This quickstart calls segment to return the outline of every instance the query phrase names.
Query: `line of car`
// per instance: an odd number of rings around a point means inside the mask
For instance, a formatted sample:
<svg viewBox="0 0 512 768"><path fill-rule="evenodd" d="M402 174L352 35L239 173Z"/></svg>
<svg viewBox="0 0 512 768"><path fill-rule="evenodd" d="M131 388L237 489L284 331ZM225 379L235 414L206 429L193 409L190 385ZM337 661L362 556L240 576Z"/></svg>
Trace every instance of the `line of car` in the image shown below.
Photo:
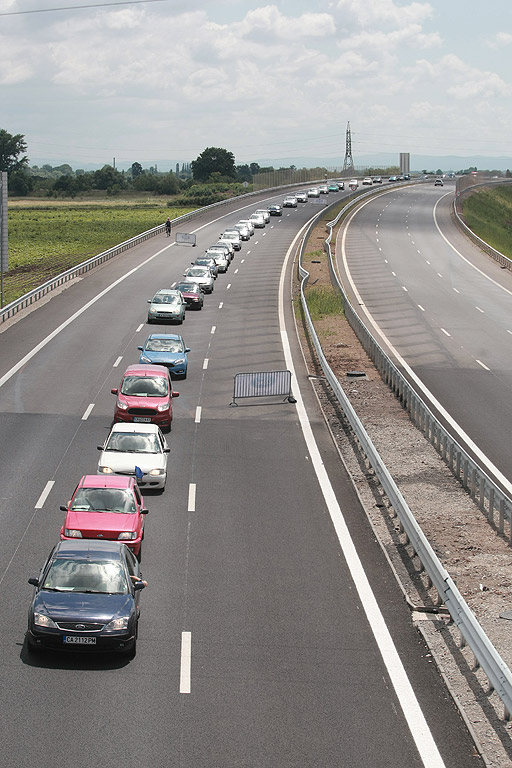
<svg viewBox="0 0 512 768"><path fill-rule="evenodd" d="M136 653L140 592L147 584L141 577L140 564L145 520L148 513L141 489L165 490L167 475L167 460L170 449L163 432L171 430L173 417L172 400L180 394L173 389L172 379L187 377L189 349L180 334L152 333L139 348L139 362L129 366L123 373L119 387L110 390L116 397L113 423L105 443L97 447L100 453L96 474L83 475L66 504L59 507L66 515L60 531L60 540L52 549L38 576L29 580L34 592L28 615L27 647L32 653L45 649L101 652L114 651L132 658ZM180 324L184 322L186 309L202 310L205 294L211 293L218 274L226 271L242 243L270 221L269 209L259 209L227 230L184 272L183 279L159 291L149 300L148 323L169 321Z"/></svg>

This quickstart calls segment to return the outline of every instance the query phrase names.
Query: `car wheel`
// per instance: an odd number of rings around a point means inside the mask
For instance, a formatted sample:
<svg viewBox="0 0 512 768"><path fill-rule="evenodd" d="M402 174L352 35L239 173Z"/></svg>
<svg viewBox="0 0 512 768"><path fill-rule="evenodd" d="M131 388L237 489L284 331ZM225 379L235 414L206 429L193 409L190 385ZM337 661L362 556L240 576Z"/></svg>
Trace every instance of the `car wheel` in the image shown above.
<svg viewBox="0 0 512 768"><path fill-rule="evenodd" d="M140 563L141 562L142 548L142 543L141 546L140 545L139 550L136 556L137 561Z"/></svg>
<svg viewBox="0 0 512 768"><path fill-rule="evenodd" d="M38 655L43 651L42 647L38 645L31 639L29 634L27 633L26 639L27 641L27 649L30 654Z"/></svg>
<svg viewBox="0 0 512 768"><path fill-rule="evenodd" d="M124 650L120 652L122 656L128 659L134 659L136 655L136 649L137 643L136 639L135 639L132 646L127 650Z"/></svg>

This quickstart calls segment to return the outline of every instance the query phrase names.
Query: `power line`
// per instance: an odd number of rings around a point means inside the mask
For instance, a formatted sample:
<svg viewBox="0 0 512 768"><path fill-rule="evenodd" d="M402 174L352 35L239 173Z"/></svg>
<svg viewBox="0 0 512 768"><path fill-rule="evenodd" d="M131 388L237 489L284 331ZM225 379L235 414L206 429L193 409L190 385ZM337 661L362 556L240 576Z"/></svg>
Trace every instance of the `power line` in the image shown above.
<svg viewBox="0 0 512 768"><path fill-rule="evenodd" d="M140 4L154 2L163 2L167 0L123 0L119 2L114 2L90 4L52 8L35 9L22 11L2 12L1 11L0 16L7 16L31 14L38 13L53 12L92 8L99 8L125 5Z"/></svg>

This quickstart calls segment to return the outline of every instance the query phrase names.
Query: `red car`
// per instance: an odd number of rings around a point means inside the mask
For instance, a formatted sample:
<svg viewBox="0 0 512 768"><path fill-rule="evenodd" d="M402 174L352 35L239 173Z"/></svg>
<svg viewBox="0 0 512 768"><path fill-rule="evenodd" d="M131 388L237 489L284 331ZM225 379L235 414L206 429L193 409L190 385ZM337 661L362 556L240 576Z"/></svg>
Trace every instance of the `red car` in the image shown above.
<svg viewBox="0 0 512 768"><path fill-rule="evenodd" d="M140 364L130 366L126 369L119 388L114 388L110 391L117 396L114 415L114 422L126 422L155 423L163 430L170 430L172 419L172 398L179 396L178 392L173 391L169 371L165 366Z"/></svg>
<svg viewBox="0 0 512 768"><path fill-rule="evenodd" d="M144 516L148 513L134 477L115 475L105 476L87 475L82 477L67 505L60 506L61 510L66 512L66 517L60 533L63 540L77 538L114 540L123 541L132 551L139 560L141 555L141 544L144 534Z"/></svg>

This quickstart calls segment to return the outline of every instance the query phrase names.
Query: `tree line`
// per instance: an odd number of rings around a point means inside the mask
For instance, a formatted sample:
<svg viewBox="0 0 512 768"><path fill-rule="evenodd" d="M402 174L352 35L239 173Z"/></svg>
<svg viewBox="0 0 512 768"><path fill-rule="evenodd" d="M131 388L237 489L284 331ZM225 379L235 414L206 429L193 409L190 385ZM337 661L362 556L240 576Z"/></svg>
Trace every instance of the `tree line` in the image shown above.
<svg viewBox="0 0 512 768"><path fill-rule="evenodd" d="M212 147L206 148L195 160L181 165L181 172L177 163L175 171L160 172L155 165L146 169L138 162L134 162L128 170L119 170L111 165L105 165L100 169L92 171L81 169L73 170L70 164L34 166L29 165L25 138L22 134L13 135L0 128L0 170L7 171L10 195L27 196L32 194L54 196L73 196L97 190L113 196L125 192L144 192L156 195L185 195L187 203L191 202L190 190L195 186L209 185L219 187L236 184L250 184L254 174L275 170L273 167L262 167L256 163L236 165L234 155L226 149ZM195 191L203 199L213 197L206 189Z"/></svg>

